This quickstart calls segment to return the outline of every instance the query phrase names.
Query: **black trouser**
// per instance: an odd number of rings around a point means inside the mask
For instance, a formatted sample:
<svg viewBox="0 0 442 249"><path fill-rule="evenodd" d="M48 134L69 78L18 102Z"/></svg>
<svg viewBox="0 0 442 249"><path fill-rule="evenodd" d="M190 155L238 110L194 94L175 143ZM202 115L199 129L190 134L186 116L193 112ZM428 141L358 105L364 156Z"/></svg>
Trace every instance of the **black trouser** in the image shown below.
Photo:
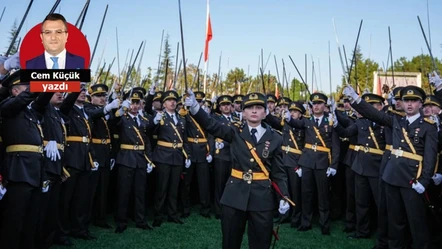
<svg viewBox="0 0 442 249"><path fill-rule="evenodd" d="M346 228L353 229L355 229L356 223L356 213L355 208L356 210L355 195L355 174L353 170L349 167L347 166L345 169L346 191L346 209L345 224Z"/></svg>
<svg viewBox="0 0 442 249"><path fill-rule="evenodd" d="M313 199L315 191L315 186L317 191L318 196L319 214L319 222L323 229L324 228L329 229L330 225L329 214L329 179L326 174L326 169L311 169L306 167L302 167L302 215L301 226L306 227L311 226L311 222L313 215Z"/></svg>
<svg viewBox="0 0 442 249"><path fill-rule="evenodd" d="M342 215L344 211L344 205L346 196L345 189L346 180L345 179L345 171L346 165L342 163L339 163L336 175L330 178L330 186L331 190L330 195L330 215L332 219L338 219L343 216Z"/></svg>
<svg viewBox="0 0 442 249"><path fill-rule="evenodd" d="M441 196L442 192L441 189L441 185L436 186L432 181L428 186L426 190L428 198L429 203L434 206L434 209L429 209L428 216L429 214L429 225L431 244L431 248L442 248L441 240L442 236L442 221L441 217L440 208L442 208L442 201Z"/></svg>
<svg viewBox="0 0 442 249"><path fill-rule="evenodd" d="M386 195L388 211L389 241L389 249L406 248L408 235L406 233L407 223L410 230L413 242L413 248L425 249L429 247L429 243L430 239L427 218L427 208L425 203L423 194L418 194L413 188L404 188L391 185L386 182Z"/></svg>
<svg viewBox="0 0 442 249"><path fill-rule="evenodd" d="M356 231L358 235L365 236L370 236L370 203L373 196L376 203L376 207L378 207L378 195L379 187L378 189L379 181L379 177L368 177L357 174L355 174L355 189L356 211L356 217L357 221L356 226Z"/></svg>
<svg viewBox="0 0 442 249"><path fill-rule="evenodd" d="M37 235L36 240L37 248L48 248L52 245L55 235L58 230L59 212L59 202L61 186L61 180L60 176L52 174L47 171L48 178L51 183L48 192L44 193L41 193L40 211L39 216Z"/></svg>
<svg viewBox="0 0 442 249"><path fill-rule="evenodd" d="M7 207L4 213L2 234L0 243L1 248L14 249L22 248L25 249L34 248L40 202L41 194L41 187L34 187L27 183L9 182L7 188L8 200Z"/></svg>
<svg viewBox="0 0 442 249"><path fill-rule="evenodd" d="M378 201L378 220L377 241L377 246L380 248L388 248L388 239L389 241L388 232L388 211L387 206L386 187L386 183L383 181L381 176L377 179L379 179Z"/></svg>
<svg viewBox="0 0 442 249"><path fill-rule="evenodd" d="M92 215L93 215L92 219L94 224L102 225L106 223L107 206L107 202L110 173L110 168L106 167L100 167L96 173L98 174L97 185L93 204Z"/></svg>
<svg viewBox="0 0 442 249"><path fill-rule="evenodd" d="M183 214L189 214L191 206L190 195L190 189L193 176L196 170L197 175L199 194L201 207L200 214L208 214L210 211L210 171L209 166L207 162L200 162L198 163L192 163L190 167L184 170L184 184L181 190L181 198L183 205Z"/></svg>
<svg viewBox="0 0 442 249"><path fill-rule="evenodd" d="M157 174L154 211L155 209L155 220L163 220L163 207L167 197L168 210L167 213L169 217L174 218L178 218L177 209L177 202L180 179L181 174L182 170L182 166L172 165L159 163L155 163L156 167L155 170Z"/></svg>
<svg viewBox="0 0 442 249"><path fill-rule="evenodd" d="M240 249L245 228L247 222L248 220L248 240L250 249L269 249L271 244L273 227L273 210L267 211L244 211L223 205L222 208L222 216L221 221L223 238L222 243L222 249Z"/></svg>
<svg viewBox="0 0 442 249"><path fill-rule="evenodd" d="M221 207L220 200L222 196L226 183L228 179L231 174L231 162L220 159L215 158L214 161L213 165L214 169L214 188L215 210L215 214L217 215L221 215Z"/></svg>
<svg viewBox="0 0 442 249"><path fill-rule="evenodd" d="M67 166L66 168L71 176L61 185L59 213L61 237L71 234L73 235L87 232L87 217L89 205L89 191L90 171L82 171Z"/></svg>
<svg viewBox="0 0 442 249"><path fill-rule="evenodd" d="M145 218L145 202L146 180L146 174L147 176L146 168L131 168L121 165L116 164L116 167L118 167L118 181L117 185L118 191L118 202L116 216L116 221L118 225L127 225L127 213L130 195L133 188L134 194L134 205L135 209L134 220L137 225L143 225L146 223Z"/></svg>
<svg viewBox="0 0 442 249"><path fill-rule="evenodd" d="M302 178L299 177L295 170L297 168L289 167L285 167L285 169L288 179L288 185L290 193L290 197L292 201L296 204L292 212L291 220L291 224L295 226L299 226L301 222L302 206L302 201L301 184Z"/></svg>

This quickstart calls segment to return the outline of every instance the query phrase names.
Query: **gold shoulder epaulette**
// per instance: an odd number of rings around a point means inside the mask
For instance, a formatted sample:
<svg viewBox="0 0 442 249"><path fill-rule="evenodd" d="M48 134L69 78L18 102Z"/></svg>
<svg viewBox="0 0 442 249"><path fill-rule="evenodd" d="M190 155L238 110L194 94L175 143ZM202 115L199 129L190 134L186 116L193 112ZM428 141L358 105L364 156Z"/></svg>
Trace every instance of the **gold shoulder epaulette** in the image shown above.
<svg viewBox="0 0 442 249"><path fill-rule="evenodd" d="M282 135L282 132L278 130L272 128L272 131L276 132L281 135Z"/></svg>
<svg viewBox="0 0 442 249"><path fill-rule="evenodd" d="M344 108L336 108L337 111L344 112L345 111Z"/></svg>
<svg viewBox="0 0 442 249"><path fill-rule="evenodd" d="M178 112L181 117L183 117L187 115L188 113L189 112L185 109L183 108L178 111L180 112Z"/></svg>
<svg viewBox="0 0 442 249"><path fill-rule="evenodd" d="M303 115L304 118L309 119L312 117L309 115Z"/></svg>
<svg viewBox="0 0 442 249"><path fill-rule="evenodd" d="M400 112L395 110L394 111L392 107L390 110L390 108L387 110L394 114L404 117L405 116L405 112Z"/></svg>
<svg viewBox="0 0 442 249"><path fill-rule="evenodd" d="M146 121L149 120L147 118L141 115L140 116L141 118Z"/></svg>
<svg viewBox="0 0 442 249"><path fill-rule="evenodd" d="M425 121L431 124L435 124L435 121L429 118L424 118Z"/></svg>

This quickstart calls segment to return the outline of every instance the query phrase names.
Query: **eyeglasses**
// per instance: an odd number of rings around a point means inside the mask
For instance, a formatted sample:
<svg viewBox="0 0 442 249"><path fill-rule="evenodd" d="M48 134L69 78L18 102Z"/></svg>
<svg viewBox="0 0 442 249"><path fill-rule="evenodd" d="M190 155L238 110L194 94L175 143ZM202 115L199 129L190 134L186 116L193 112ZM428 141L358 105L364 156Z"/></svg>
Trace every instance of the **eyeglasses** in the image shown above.
<svg viewBox="0 0 442 249"><path fill-rule="evenodd" d="M44 35L49 36L53 34L55 34L57 36L61 36L63 34L69 32L65 30L46 30L42 32L40 32Z"/></svg>

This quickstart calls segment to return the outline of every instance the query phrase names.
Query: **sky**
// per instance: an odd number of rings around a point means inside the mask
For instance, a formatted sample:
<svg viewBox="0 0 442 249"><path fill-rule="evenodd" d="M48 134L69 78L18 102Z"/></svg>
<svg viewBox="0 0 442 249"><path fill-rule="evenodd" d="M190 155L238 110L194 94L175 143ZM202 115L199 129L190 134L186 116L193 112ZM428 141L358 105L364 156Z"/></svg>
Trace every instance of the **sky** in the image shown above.
<svg viewBox="0 0 442 249"><path fill-rule="evenodd" d="M276 55L280 74L282 70L281 58L285 61L287 76L299 78L288 57L290 54L304 77L304 55L308 57L308 78L307 83L311 84L312 58L314 61L318 88L326 92L330 92L328 64L329 57L328 46L329 41L331 45L332 89L340 85L342 72L332 20L334 19L340 46L344 45L349 58L354 47L361 18L363 22L359 42L364 58L369 58L381 64L387 62L389 45L388 26L391 30L393 60L403 56L408 58L428 52L417 18L419 15L428 38L427 0L362 0L358 1L338 0L210 0L210 10L213 38L210 43L208 73L217 73L219 57L222 51L221 73L225 76L230 69L240 67L253 76L258 75L258 59L263 48L265 64L270 52L271 56L265 71L276 74L273 56ZM176 45L180 40L178 0L91 0L82 32L87 36L92 52L106 5L110 5L91 69L93 74L97 68L101 55L108 65L117 56L116 35L116 27L118 31L120 69L124 66L127 50L137 50L142 40L147 40L141 68L145 69L150 66L155 69L157 66L162 30L168 34L173 56L176 52ZM186 58L189 64L197 64L200 54L204 49L206 26L206 0L181 0ZM6 5L6 10L0 25L0 50L5 51L8 44L8 33L15 19L19 24L29 2L25 0L2 0L0 4L0 12ZM442 22L442 0L428 0L432 51L434 56L440 58L442 51L442 33L439 26ZM21 38L34 26L42 21L56 0L35 0L20 34ZM57 11L66 17L68 22L75 24L86 0L62 0ZM117 61L111 71L117 73Z"/></svg>

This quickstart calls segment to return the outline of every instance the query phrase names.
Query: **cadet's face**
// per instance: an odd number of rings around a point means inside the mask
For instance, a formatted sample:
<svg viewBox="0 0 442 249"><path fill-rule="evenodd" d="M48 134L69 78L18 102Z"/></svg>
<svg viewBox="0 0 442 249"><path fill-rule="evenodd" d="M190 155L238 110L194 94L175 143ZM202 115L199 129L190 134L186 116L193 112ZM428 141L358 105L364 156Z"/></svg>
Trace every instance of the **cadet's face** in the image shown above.
<svg viewBox="0 0 442 249"><path fill-rule="evenodd" d="M233 103L230 108L232 114L235 110L234 104Z"/></svg>
<svg viewBox="0 0 442 249"><path fill-rule="evenodd" d="M348 101L344 101L344 110L349 111L351 108L350 102Z"/></svg>
<svg viewBox="0 0 442 249"><path fill-rule="evenodd" d="M428 117L432 115L432 106L430 105L427 105L423 106L423 112L425 117Z"/></svg>
<svg viewBox="0 0 442 249"><path fill-rule="evenodd" d="M275 113L278 114L281 112L281 107L277 106L276 108L275 106Z"/></svg>
<svg viewBox="0 0 442 249"><path fill-rule="evenodd" d="M176 107L176 100L174 99L167 99L163 104L163 106L167 111L171 112L175 111Z"/></svg>
<svg viewBox="0 0 442 249"><path fill-rule="evenodd" d="M325 103L321 102L313 102L313 109L312 107L313 114L323 115L322 114L324 113L325 107Z"/></svg>
<svg viewBox="0 0 442 249"><path fill-rule="evenodd" d="M13 96L17 96L18 95L24 91L26 91L28 87L27 85L17 85L19 86L14 86L11 91Z"/></svg>
<svg viewBox="0 0 442 249"><path fill-rule="evenodd" d="M48 53L52 55L56 55L65 49L65 45L67 41L68 35L66 28L62 20L57 20L55 21L45 21L42 26L42 32L41 37L43 45L45 49Z"/></svg>
<svg viewBox="0 0 442 249"><path fill-rule="evenodd" d="M63 101L63 94L59 92L56 93L55 92L50 101L51 102L49 103L53 105L54 106L59 106Z"/></svg>
<svg viewBox="0 0 442 249"><path fill-rule="evenodd" d="M247 121L251 124L256 124L256 125L260 123L262 119L264 119L266 115L266 112L264 107L259 105L255 105L247 107L243 111L243 115Z"/></svg>
<svg viewBox="0 0 442 249"><path fill-rule="evenodd" d="M145 105L145 101L143 100L141 100L140 103L140 108L143 109L144 109Z"/></svg>
<svg viewBox="0 0 442 249"><path fill-rule="evenodd" d="M273 112L275 109L275 103L273 102L267 102L267 107L269 111L269 112Z"/></svg>
<svg viewBox="0 0 442 249"><path fill-rule="evenodd" d="M281 111L282 110L287 111L288 109L288 105L284 105L286 104L280 106Z"/></svg>
<svg viewBox="0 0 442 249"><path fill-rule="evenodd" d="M404 110L403 103L403 101L399 99L397 101L396 99L395 108L395 109L400 111Z"/></svg>
<svg viewBox="0 0 442 249"><path fill-rule="evenodd" d="M82 103L84 103L86 98L86 92L84 91L82 91L78 97L77 100L77 102Z"/></svg>
<svg viewBox="0 0 442 249"><path fill-rule="evenodd" d="M141 105L139 100L135 100L134 102L133 100L130 106L130 113L133 114L138 114L138 112L140 109Z"/></svg>
<svg viewBox="0 0 442 249"><path fill-rule="evenodd" d="M295 120L300 118L301 117L301 113L300 112L295 110L291 110L290 112L292 119L296 119Z"/></svg>
<svg viewBox="0 0 442 249"><path fill-rule="evenodd" d="M375 107L378 111L381 111L383 107L382 104L378 103L374 103L372 104L374 108Z"/></svg>
<svg viewBox="0 0 442 249"><path fill-rule="evenodd" d="M221 113L225 115L230 115L231 111L231 104L227 103L222 103L224 104L221 104L219 108L220 108Z"/></svg>
<svg viewBox="0 0 442 249"><path fill-rule="evenodd" d="M417 114L422 106L422 102L421 101L417 99L412 99L414 100L404 100L403 103L404 111L405 111L407 115L411 116Z"/></svg>
<svg viewBox="0 0 442 249"><path fill-rule="evenodd" d="M240 112L241 112L241 103L239 103L235 102L234 105L234 107L235 111Z"/></svg>
<svg viewBox="0 0 442 249"><path fill-rule="evenodd" d="M152 104L155 110L161 110L162 109L161 106L161 102L159 101L153 101L153 103Z"/></svg>
<svg viewBox="0 0 442 249"><path fill-rule="evenodd" d="M104 106L106 103L106 95L104 94L98 94L100 95L95 95L91 96L91 103L95 105L102 106Z"/></svg>
<svg viewBox="0 0 442 249"><path fill-rule="evenodd" d="M432 105L431 110L432 108L432 113L435 115L439 115L439 114L441 110L441 108L435 105Z"/></svg>

